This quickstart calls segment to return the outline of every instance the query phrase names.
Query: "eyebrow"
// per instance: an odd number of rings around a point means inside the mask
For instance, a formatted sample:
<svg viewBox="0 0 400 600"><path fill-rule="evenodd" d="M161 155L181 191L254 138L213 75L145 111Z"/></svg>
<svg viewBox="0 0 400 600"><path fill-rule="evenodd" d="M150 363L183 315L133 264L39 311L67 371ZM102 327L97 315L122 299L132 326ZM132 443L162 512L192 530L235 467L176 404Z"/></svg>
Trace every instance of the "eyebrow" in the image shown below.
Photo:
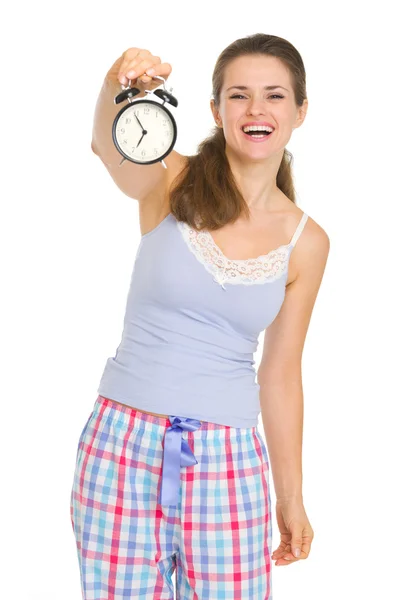
<svg viewBox="0 0 400 600"><path fill-rule="evenodd" d="M271 85L269 86L264 86L263 90L264 89L268 91L271 90L273 90L279 88L281 88L289 92L289 90L288 89L278 85ZM246 90L250 89L246 86L242 86L236 85L230 87L226 90L227 92L232 89Z"/></svg>

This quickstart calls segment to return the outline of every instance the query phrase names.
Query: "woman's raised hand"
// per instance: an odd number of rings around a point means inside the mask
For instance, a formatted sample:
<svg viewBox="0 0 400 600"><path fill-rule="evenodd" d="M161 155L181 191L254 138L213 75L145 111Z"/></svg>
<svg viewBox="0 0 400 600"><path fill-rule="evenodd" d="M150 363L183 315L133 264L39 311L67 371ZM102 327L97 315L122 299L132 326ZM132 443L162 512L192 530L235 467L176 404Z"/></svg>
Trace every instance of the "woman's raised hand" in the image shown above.
<svg viewBox="0 0 400 600"><path fill-rule="evenodd" d="M129 80L131 80L131 87L137 87L142 94L147 89L153 89L160 86L161 83L159 79L153 79L154 75L162 77L166 80L172 71L172 66L168 63L162 63L160 57L152 55L149 50L137 48L134 47L127 50L123 53L120 60L119 69L117 77L119 82L123 85L127 85Z"/></svg>

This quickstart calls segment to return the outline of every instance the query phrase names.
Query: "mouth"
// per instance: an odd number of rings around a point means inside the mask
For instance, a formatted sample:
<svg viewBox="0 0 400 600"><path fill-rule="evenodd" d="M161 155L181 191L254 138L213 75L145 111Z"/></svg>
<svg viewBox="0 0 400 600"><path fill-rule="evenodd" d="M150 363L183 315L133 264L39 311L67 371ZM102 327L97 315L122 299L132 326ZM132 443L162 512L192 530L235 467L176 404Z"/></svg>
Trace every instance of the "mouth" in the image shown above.
<svg viewBox="0 0 400 600"><path fill-rule="evenodd" d="M261 127L253 128L246 127L242 127L241 130L248 140L255 142L265 141L273 135L274 130L271 131L270 128Z"/></svg>

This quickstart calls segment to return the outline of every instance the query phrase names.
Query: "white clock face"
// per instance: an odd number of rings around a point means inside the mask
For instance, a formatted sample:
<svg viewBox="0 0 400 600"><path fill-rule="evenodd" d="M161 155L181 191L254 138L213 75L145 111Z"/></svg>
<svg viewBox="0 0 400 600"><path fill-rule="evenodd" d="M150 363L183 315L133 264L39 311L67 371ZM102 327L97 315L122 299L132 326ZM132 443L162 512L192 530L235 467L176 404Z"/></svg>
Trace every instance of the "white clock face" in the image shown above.
<svg viewBox="0 0 400 600"><path fill-rule="evenodd" d="M175 133L175 129L171 118L159 103L153 103L146 101L141 101L128 106L120 116L116 125L115 134L116 139L122 151L136 162L141 162L146 163L158 160L167 153L174 141Z"/></svg>

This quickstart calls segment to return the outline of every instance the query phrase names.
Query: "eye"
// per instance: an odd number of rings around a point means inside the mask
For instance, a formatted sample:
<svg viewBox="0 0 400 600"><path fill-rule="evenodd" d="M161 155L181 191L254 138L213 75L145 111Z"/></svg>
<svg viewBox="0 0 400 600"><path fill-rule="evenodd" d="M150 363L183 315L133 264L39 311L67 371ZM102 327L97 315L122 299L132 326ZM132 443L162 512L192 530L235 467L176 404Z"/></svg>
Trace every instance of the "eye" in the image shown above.
<svg viewBox="0 0 400 600"><path fill-rule="evenodd" d="M237 95L233 95L229 98L235 99L233 98L244 98L244 96L239 94L235 94ZM274 94L269 97L271 98L278 98L283 99L284 97L280 95L276 94Z"/></svg>

